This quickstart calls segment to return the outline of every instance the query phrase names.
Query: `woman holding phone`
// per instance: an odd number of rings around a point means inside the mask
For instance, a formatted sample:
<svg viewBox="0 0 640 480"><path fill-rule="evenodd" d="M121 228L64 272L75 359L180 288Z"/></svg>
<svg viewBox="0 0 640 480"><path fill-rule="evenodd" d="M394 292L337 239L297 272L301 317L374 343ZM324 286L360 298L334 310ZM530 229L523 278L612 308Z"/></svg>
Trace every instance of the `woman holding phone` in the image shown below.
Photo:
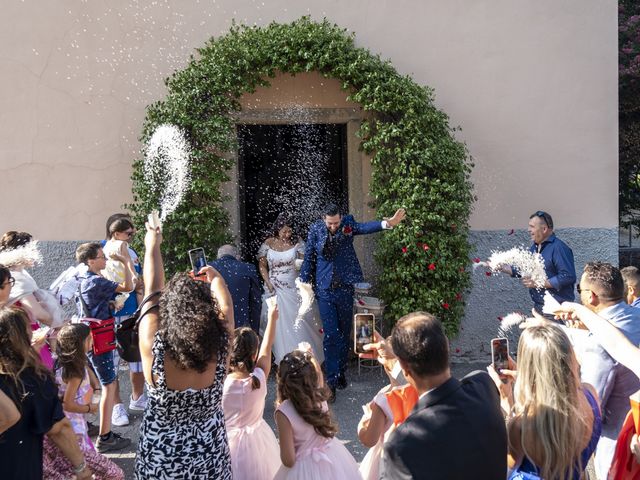
<svg viewBox="0 0 640 480"><path fill-rule="evenodd" d="M508 417L507 428L509 439L509 479L520 479L532 475L547 479L580 479L594 450L600 435L602 423L597 395L591 385L580 383L579 366L569 339L563 330L555 325L543 324L524 329L519 341L517 366L510 358L510 370L502 370L502 377L491 365L487 368L501 394L503 408Z"/></svg>
<svg viewBox="0 0 640 480"><path fill-rule="evenodd" d="M160 251L162 236L160 229L147 226L145 241L144 273L145 297L153 297L145 305L139 325L140 348L143 370L148 393L148 402L141 425L134 478L174 479L188 475L192 478L211 478L230 480L232 476L230 456L222 403L223 388L229 361L229 345L233 337L234 320L232 299L222 276L212 267L208 266L195 273L206 275L208 283L195 280L185 273L178 273L165 285L163 262Z"/></svg>

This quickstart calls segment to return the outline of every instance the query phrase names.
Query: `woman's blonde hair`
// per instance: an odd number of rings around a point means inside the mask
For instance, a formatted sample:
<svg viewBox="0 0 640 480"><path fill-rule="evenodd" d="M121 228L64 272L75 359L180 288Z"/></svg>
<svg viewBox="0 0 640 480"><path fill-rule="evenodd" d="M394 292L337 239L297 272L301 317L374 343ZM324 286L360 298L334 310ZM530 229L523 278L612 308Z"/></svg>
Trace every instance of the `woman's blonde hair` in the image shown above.
<svg viewBox="0 0 640 480"><path fill-rule="evenodd" d="M539 469L541 478L550 479L572 479L574 467L582 471L581 454L585 436L590 427L578 408L580 391L581 386L574 352L568 337L560 328L552 325L544 325L528 328L521 334L518 350L518 374L514 389L514 415L521 428L520 440L524 454L533 461L529 452L537 452L535 462Z"/></svg>

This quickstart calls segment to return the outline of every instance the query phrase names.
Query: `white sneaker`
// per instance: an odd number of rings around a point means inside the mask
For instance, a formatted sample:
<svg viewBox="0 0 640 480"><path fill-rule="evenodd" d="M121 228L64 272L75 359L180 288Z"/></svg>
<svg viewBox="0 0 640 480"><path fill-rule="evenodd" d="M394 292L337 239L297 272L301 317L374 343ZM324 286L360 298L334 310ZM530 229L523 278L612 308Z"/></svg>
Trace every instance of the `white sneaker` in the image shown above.
<svg viewBox="0 0 640 480"><path fill-rule="evenodd" d="M113 409L112 416L112 425L120 427L129 425L129 418L126 410L123 404L121 403L115 405Z"/></svg>
<svg viewBox="0 0 640 480"><path fill-rule="evenodd" d="M147 397L145 393L144 393L136 400L135 400L131 397L130 396L129 408L130 410L137 411L142 411L146 408L147 402Z"/></svg>

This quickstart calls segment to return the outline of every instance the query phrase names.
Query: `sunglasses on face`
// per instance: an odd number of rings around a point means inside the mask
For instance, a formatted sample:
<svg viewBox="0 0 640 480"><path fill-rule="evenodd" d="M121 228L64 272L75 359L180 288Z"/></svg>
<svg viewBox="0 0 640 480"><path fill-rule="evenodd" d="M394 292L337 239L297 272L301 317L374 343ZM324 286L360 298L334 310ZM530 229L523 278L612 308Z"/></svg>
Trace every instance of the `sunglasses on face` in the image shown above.
<svg viewBox="0 0 640 480"><path fill-rule="evenodd" d="M0 288L4 289L7 285L9 285L13 287L15 284L15 278L11 277L9 277L1 286Z"/></svg>

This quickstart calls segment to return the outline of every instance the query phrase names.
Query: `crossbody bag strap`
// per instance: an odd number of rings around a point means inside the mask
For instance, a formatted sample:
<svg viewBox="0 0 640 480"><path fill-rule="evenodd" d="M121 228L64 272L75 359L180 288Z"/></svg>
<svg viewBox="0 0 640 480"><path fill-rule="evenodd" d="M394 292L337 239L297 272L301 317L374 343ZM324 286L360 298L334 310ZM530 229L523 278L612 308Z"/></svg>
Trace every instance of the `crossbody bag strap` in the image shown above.
<svg viewBox="0 0 640 480"><path fill-rule="evenodd" d="M159 307L159 304L157 303L148 307L147 309L143 311L144 306L154 298L162 293L160 290L152 292L143 299L138 308L138 313L135 325L135 328L138 328L140 322L143 317L153 309Z"/></svg>

